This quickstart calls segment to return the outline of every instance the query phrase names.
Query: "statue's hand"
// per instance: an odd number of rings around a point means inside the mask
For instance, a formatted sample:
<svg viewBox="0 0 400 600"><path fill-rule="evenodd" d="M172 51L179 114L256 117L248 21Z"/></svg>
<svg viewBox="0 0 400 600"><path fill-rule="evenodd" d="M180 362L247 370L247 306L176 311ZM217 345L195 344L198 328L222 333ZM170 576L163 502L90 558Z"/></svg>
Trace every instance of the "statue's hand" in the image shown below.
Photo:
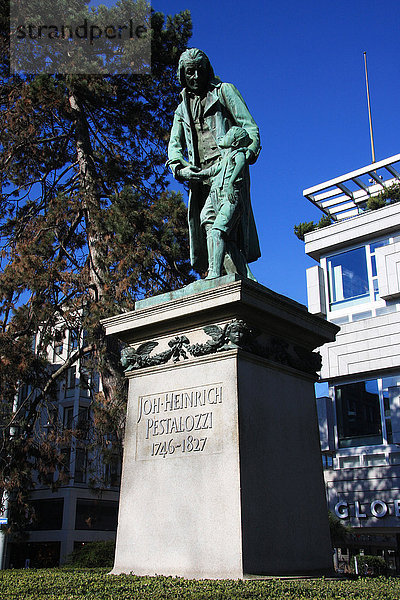
<svg viewBox="0 0 400 600"><path fill-rule="evenodd" d="M185 180L191 180L200 181L204 178L199 175L200 168L193 165L189 165L179 170L177 173L180 179Z"/></svg>
<svg viewBox="0 0 400 600"><path fill-rule="evenodd" d="M228 199L231 204L236 204L238 199L238 192L232 184L228 184L225 189L225 193Z"/></svg>

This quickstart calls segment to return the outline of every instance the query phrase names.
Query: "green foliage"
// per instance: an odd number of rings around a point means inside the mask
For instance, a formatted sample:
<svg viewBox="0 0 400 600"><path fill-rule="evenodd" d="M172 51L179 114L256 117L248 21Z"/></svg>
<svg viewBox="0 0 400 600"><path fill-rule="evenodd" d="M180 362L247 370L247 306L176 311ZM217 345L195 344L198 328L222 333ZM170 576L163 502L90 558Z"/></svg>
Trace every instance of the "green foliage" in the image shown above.
<svg viewBox="0 0 400 600"><path fill-rule="evenodd" d="M294 232L297 237L302 241L304 241L304 235L316 229L316 224L312 221L309 222L302 222L297 225L294 226Z"/></svg>
<svg viewBox="0 0 400 600"><path fill-rule="evenodd" d="M375 210L383 207L389 204L396 203L400 201L400 184L395 184L387 188L379 194L375 196L370 197L367 202L367 210Z"/></svg>
<svg viewBox="0 0 400 600"><path fill-rule="evenodd" d="M386 199L381 198L379 194L378 196L373 196L367 199L367 210L376 210L385 206L386 206L387 202Z"/></svg>
<svg viewBox="0 0 400 600"><path fill-rule="evenodd" d="M332 220L330 216L326 215L323 215L320 220L317 224L317 227L318 229L323 228L332 224Z"/></svg>
<svg viewBox="0 0 400 600"><path fill-rule="evenodd" d="M312 221L308 222L304 222L294 226L294 232L297 237L302 241L304 241L304 236L308 233L317 229L323 228L331 224L332 224L332 218L324 214L323 216L317 224Z"/></svg>
<svg viewBox="0 0 400 600"><path fill-rule="evenodd" d="M325 600L397 600L400 596L400 580L392 578L362 578L355 580L298 579L238 580L207 580L195 581L172 577L139 577L132 575L109 576L106 570L76 570L55 569L51 570L17 570L0 572L0 600L182 600L301 600L306 599Z"/></svg>
<svg viewBox="0 0 400 600"><path fill-rule="evenodd" d="M358 575L386 575L388 570L387 565L383 557L379 556L369 555L357 555ZM354 573L355 571L355 557L352 557L350 565Z"/></svg>
<svg viewBox="0 0 400 600"><path fill-rule="evenodd" d="M115 546L115 540L106 540L87 543L68 556L67 561L68 566L78 568L112 567L114 562Z"/></svg>
<svg viewBox="0 0 400 600"><path fill-rule="evenodd" d="M347 534L348 534L353 530L348 526L344 525L343 521L336 516L333 512L329 511L328 516L332 546L339 546L345 542Z"/></svg>

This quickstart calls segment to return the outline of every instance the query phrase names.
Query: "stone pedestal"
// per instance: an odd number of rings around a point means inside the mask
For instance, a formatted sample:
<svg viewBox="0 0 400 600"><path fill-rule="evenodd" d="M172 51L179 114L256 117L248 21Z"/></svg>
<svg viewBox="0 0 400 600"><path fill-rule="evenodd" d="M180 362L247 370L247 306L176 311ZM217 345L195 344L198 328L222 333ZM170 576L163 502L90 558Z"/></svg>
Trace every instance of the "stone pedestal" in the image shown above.
<svg viewBox="0 0 400 600"><path fill-rule="evenodd" d="M197 282L188 289L136 303L136 310L104 321L107 333L116 335L134 349L124 353L129 381L129 395L115 564L113 573L130 572L140 575L166 574L195 578L240 578L246 575L329 573L333 564L321 463L313 385L319 364L314 349L333 339L338 327L308 313L305 307L250 281L227 276L210 282Z"/></svg>

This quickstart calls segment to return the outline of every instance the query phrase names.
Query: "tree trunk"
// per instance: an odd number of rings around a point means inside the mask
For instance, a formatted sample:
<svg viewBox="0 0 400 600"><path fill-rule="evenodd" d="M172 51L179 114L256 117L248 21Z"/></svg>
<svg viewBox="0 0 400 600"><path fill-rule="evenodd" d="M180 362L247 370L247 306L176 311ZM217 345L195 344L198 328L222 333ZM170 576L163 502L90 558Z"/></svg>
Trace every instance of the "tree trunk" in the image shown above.
<svg viewBox="0 0 400 600"><path fill-rule="evenodd" d="M89 132L89 126L82 107L75 94L71 91L69 101L74 117L77 156L79 167L79 179L86 225L87 236L89 279L90 293L92 302L100 302L104 294L105 285L108 280L108 273L105 264L105 252L97 225L101 207L100 178L95 166L92 147ZM118 401L119 393L123 387L122 372L119 362L119 346L117 340L104 340L104 335L100 332L97 350L99 351L102 345L105 350L105 355L102 359L103 368L100 373L106 402L113 404Z"/></svg>

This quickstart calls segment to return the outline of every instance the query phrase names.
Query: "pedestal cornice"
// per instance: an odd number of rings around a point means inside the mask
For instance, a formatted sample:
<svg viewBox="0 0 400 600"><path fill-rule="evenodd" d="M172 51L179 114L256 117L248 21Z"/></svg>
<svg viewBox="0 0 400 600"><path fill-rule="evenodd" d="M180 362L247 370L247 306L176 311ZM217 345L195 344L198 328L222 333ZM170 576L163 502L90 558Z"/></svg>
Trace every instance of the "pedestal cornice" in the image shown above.
<svg viewBox="0 0 400 600"><path fill-rule="evenodd" d="M252 326L270 334L285 337L310 349L316 348L329 341L333 341L339 329L337 326L309 313L306 307L255 282L246 279L235 279L219 286L199 292L181 296L177 298L108 318L102 321L108 335L115 335L124 342L131 344L159 335L165 335L176 332L177 324L181 324L182 328L198 327L217 322L222 319L244 319ZM185 289L178 291L184 293Z"/></svg>

